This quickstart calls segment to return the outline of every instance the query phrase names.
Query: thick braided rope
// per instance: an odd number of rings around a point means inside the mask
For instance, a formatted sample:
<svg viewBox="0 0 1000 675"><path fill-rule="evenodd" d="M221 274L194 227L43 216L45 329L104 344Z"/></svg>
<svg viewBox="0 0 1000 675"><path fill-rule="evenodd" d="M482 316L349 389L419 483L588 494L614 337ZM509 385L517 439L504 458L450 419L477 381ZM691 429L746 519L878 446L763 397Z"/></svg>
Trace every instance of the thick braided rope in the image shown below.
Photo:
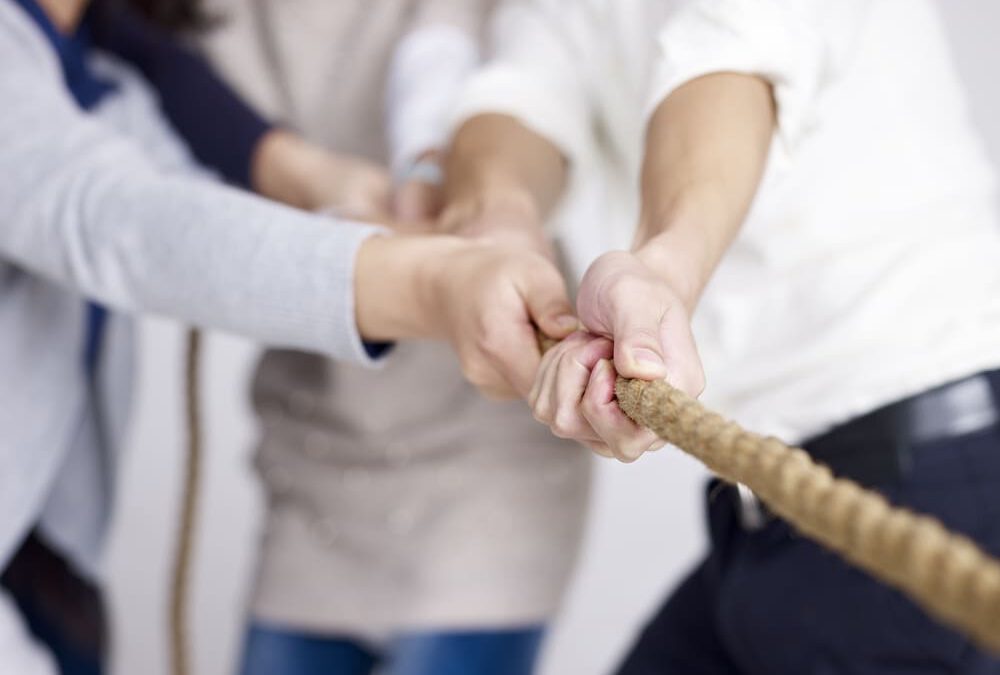
<svg viewBox="0 0 1000 675"><path fill-rule="evenodd" d="M1000 654L1000 562L980 550L970 539L947 531L937 520L892 506L881 496L847 480L834 478L829 468L815 463L804 450L789 447L776 439L756 435L706 409L699 402L664 382L648 382L618 377L616 389L619 406L635 422L650 429L675 446L700 460L721 478L748 486L777 514L806 535L833 550L886 583L902 591L936 618L969 636L984 647Z"/></svg>

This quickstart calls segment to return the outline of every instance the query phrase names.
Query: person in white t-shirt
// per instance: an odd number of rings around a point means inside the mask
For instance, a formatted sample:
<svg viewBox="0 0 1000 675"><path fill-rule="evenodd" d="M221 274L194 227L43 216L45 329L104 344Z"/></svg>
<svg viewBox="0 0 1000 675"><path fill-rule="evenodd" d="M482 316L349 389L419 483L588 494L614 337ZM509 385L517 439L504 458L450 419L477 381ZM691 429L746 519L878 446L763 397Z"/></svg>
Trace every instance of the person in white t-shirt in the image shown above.
<svg viewBox="0 0 1000 675"><path fill-rule="evenodd" d="M546 353L530 397L536 416L560 435L585 442L601 454L631 462L663 443L628 420L614 403L614 375L669 381L746 426L800 445L836 472L882 492L895 502L931 513L995 553L1000 551L1000 239L994 176L969 119L934 4L923 0L707 0L584 2L525 0L506 3L493 21L494 59L467 89L449 159L445 228L540 249L542 223L549 222L583 274L576 301L582 330ZM998 673L999 664L889 590L794 533L743 489L718 486L708 503L712 551L659 612L621 669L622 673L757 673L909 672Z"/></svg>

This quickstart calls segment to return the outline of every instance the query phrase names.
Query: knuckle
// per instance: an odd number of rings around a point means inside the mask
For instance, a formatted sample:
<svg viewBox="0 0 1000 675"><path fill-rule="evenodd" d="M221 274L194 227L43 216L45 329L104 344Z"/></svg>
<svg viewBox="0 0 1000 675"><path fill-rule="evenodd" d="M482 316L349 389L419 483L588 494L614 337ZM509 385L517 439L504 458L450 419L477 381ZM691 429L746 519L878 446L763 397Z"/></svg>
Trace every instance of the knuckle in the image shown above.
<svg viewBox="0 0 1000 675"><path fill-rule="evenodd" d="M564 408L557 410L550 426L553 434L561 438L570 438L576 435L580 425L575 411Z"/></svg>
<svg viewBox="0 0 1000 675"><path fill-rule="evenodd" d="M532 415L535 420L540 423L551 427L552 418L549 409L539 406L535 406L532 410Z"/></svg>
<svg viewBox="0 0 1000 675"><path fill-rule="evenodd" d="M642 449L631 445L627 445L619 449L618 455L620 460L625 463L633 463L641 457L643 453Z"/></svg>
<svg viewBox="0 0 1000 675"><path fill-rule="evenodd" d="M487 324L482 327L476 342L478 350L490 357L497 357L502 355L508 350L508 342L500 332Z"/></svg>
<svg viewBox="0 0 1000 675"><path fill-rule="evenodd" d="M634 462L642 456L649 445L651 441L645 433L639 434L635 433L631 433L625 436L619 437L618 441L614 444L615 454L618 459L626 463L630 463Z"/></svg>
<svg viewBox="0 0 1000 675"><path fill-rule="evenodd" d="M466 357L461 360L461 369L464 377L476 387L484 390L493 387L496 379L491 369L479 358L474 358Z"/></svg>

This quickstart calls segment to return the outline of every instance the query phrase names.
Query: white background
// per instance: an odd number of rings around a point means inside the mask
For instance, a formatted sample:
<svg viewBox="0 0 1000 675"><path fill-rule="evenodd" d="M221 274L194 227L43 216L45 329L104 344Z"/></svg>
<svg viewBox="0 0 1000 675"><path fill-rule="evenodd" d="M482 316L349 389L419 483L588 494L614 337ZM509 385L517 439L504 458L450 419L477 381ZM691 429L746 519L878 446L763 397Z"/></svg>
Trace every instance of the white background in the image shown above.
<svg viewBox="0 0 1000 675"><path fill-rule="evenodd" d="M608 672L652 608L697 558L703 545L700 499L704 475L692 460L667 450L628 467L601 461L597 477L591 522L581 562L566 607L548 643L542 675L598 675ZM111 595L115 621L115 672L119 675L158 675L166 672L166 598L179 489L182 437L180 384L182 344L180 329L168 322L153 320L143 325L144 349L135 415L110 558ZM208 421L207 455L194 584L193 637L196 675L226 675L234 670L243 620L243 599L250 576L261 503L247 462L254 432L246 395L255 350L244 342L214 335L209 344L205 385ZM1000 158L1000 42L995 38L1000 19L1000 4L993 0L941 0L940 5L951 29L956 56L970 90L973 111L995 160Z"/></svg>

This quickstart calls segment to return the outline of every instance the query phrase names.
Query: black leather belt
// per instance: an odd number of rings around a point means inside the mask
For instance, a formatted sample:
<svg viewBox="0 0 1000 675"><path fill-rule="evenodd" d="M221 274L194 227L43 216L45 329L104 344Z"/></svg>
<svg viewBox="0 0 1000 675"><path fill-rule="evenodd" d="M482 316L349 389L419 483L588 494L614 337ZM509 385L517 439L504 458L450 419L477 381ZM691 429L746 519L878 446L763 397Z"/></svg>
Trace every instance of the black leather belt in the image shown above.
<svg viewBox="0 0 1000 675"><path fill-rule="evenodd" d="M953 382L898 401L856 418L802 444L803 448L818 462L829 466L836 476L851 479L867 487L896 482L904 478L912 462L912 454L918 446L982 431L1000 424L1000 371L991 371ZM761 506L752 493L743 486L738 486L736 492L743 525L748 529L758 529L766 519Z"/></svg>

